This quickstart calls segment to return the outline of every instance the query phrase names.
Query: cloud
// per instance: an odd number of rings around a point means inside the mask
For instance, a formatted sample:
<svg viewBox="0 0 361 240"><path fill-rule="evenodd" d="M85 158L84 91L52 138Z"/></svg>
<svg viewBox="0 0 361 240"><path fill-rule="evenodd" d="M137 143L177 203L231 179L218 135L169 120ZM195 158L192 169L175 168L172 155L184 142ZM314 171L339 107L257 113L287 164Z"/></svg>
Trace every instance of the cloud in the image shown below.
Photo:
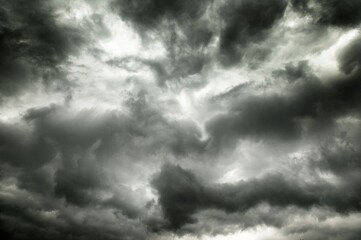
<svg viewBox="0 0 361 240"><path fill-rule="evenodd" d="M194 221L191 215L204 204L204 199L205 195L203 194L205 190L203 186L197 180L194 175L177 166L165 165L162 169L160 175L153 180L154 187L158 190L160 197L160 202L166 216L170 222L170 227L176 229L187 223L191 223Z"/></svg>
<svg viewBox="0 0 361 240"><path fill-rule="evenodd" d="M345 74L349 74L355 71L355 75L360 74L361 59L360 55L361 51L361 43L360 45L361 36L357 36L356 38L352 40L350 44L345 47L339 54L338 58L339 62L339 67Z"/></svg>
<svg viewBox="0 0 361 240"><path fill-rule="evenodd" d="M272 28L276 21L283 17L287 4L287 2L283 0L278 0L266 1L237 0L226 2L226 4L220 8L220 14L225 23L225 27L222 29L220 37L220 53L221 61L226 65L232 65L242 59L244 50L250 43L257 42L265 38L268 30Z"/></svg>
<svg viewBox="0 0 361 240"><path fill-rule="evenodd" d="M208 64L212 55L216 54L219 60L225 66L231 66L239 62L242 58L247 47L253 43L258 43L267 37L270 30L284 14L288 2L283 0L265 1L227 1L217 4L212 1L175 1L167 2L154 0L145 2L131 1L113 1L112 5L118 12L121 17L132 24L143 33L142 29L155 31L161 36L168 36L162 39L166 47L170 58L172 62L172 69L170 75L174 78L200 73L204 66ZM216 53L213 47L209 45L215 38L219 38L219 42ZM211 18L215 18L217 23L213 22ZM257 14L261 12L267 14Z"/></svg>
<svg viewBox="0 0 361 240"><path fill-rule="evenodd" d="M317 24L334 26L339 27L354 27L358 25L361 21L361 14L356 9L361 8L361 1L357 0L349 0L345 1L335 0L328 1L298 0L292 0L291 3L295 10L307 15L311 16Z"/></svg>
<svg viewBox="0 0 361 240"><path fill-rule="evenodd" d="M41 168L30 170L20 172L18 176L18 184L17 184L19 188L28 190L29 191L34 193L38 193L47 196L52 196L54 193L54 181L53 176L51 171L45 167L41 167Z"/></svg>
<svg viewBox="0 0 361 240"><path fill-rule="evenodd" d="M85 110L78 112L73 112L64 106L56 105L41 108L29 109L18 124L2 124L0 128L0 161L19 170L19 187L34 192L66 199L68 203L78 206L98 205L123 208L124 205L126 214L134 217L137 208L123 202L117 196L105 198L100 197L104 191L108 191L111 187L112 172L108 171L107 167L120 158L133 158L156 154L159 148L175 156L183 156L204 151L206 143L201 141L199 130L192 122L170 121L146 103L144 98L129 100L129 115L114 111L99 113L92 110Z"/></svg>
<svg viewBox="0 0 361 240"><path fill-rule="evenodd" d="M325 239L350 240L358 237L361 218L360 137L361 55L360 36L356 28L360 25L359 1L271 0L174 0L48 1L0 0L0 192L0 236L5 239L80 239L130 240L191 239Z"/></svg>
<svg viewBox="0 0 361 240"><path fill-rule="evenodd" d="M54 157L56 153L54 143L49 139L43 136L37 134L37 133L26 128L26 126L18 125L11 125L2 123L0 126L0 146L1 144L0 153L0 159L5 162L11 165L20 167L29 168L37 168L47 163Z"/></svg>
<svg viewBox="0 0 361 240"><path fill-rule="evenodd" d="M329 146L323 146L320 153L321 155L320 160L313 161L313 166L317 168L321 171L328 171L333 173L337 175L346 176L353 173L358 173L361 169L361 163L357 156L361 153L357 146L353 146L345 143L340 145L333 143L329 143Z"/></svg>
<svg viewBox="0 0 361 240"><path fill-rule="evenodd" d="M318 78L308 66L306 62L299 62L296 67L288 64L284 69L272 72L275 77L285 78L291 83L286 90L288 94L273 93L261 95L251 95L241 99L232 103L227 113L215 117L207 123L207 128L212 137L214 146L231 144L234 140L242 136L264 139L269 137L284 140L296 139L309 132L315 132L331 128L337 118L353 115L359 115L359 96L361 87L359 80L360 72L356 71L351 74L339 77L325 82ZM353 53L358 51L357 44L357 39L341 52L339 59L341 70L347 69L346 73L349 72L359 64L358 59Z"/></svg>
<svg viewBox="0 0 361 240"><path fill-rule="evenodd" d="M153 185L157 190L160 196L159 201L163 209L165 216L169 221L169 227L172 229L179 229L185 225L195 223L194 214L202 210L209 209L218 209L228 213L238 212L243 213L253 208L262 203L266 203L272 206L281 207L295 206L301 208L310 208L314 206L323 206L330 207L339 212L358 211L361 209L359 202L361 196L356 187L354 192L349 191L349 196L340 195L340 189L334 188L326 183L309 183L303 182L299 179L286 178L279 174L270 174L258 179L254 179L247 181L242 181L236 184L226 184L217 186L205 185L191 173L178 166L165 165L158 176L153 179Z"/></svg>
<svg viewBox="0 0 361 240"><path fill-rule="evenodd" d="M50 1L44 1L40 0L30 1L16 0L11 2L3 1L0 11L1 18L0 25L0 49L3 54L0 58L0 92L5 96L13 95L19 90L39 78L47 78L47 76L55 76L58 71L58 65L66 60L69 56L77 53L78 49L86 40L83 32L73 27L60 24L57 20L53 7Z"/></svg>
<svg viewBox="0 0 361 240"><path fill-rule="evenodd" d="M149 28L155 28L164 19L169 20L175 19L177 21L188 21L191 19L198 19L205 8L204 3L208 2L203 0L199 1L189 0L183 1L177 0L173 1L157 0L152 0L142 1L136 0L128 1L120 0L116 0L112 2L112 6L117 10L122 17L133 22L135 24L140 27Z"/></svg>
<svg viewBox="0 0 361 240"><path fill-rule="evenodd" d="M51 208L55 206L41 207L34 207L32 202L25 203L13 202L6 200L1 200L0 204L2 209L6 209L2 213L0 217L1 228L0 232L1 236L10 239L85 239L122 239L126 238L135 239L145 239L146 230L136 223L127 221L127 219L117 219L111 212L101 211L96 214L91 209L83 212L75 209L60 212ZM13 230L16 225L16 231ZM76 215L73 211L77 211Z"/></svg>

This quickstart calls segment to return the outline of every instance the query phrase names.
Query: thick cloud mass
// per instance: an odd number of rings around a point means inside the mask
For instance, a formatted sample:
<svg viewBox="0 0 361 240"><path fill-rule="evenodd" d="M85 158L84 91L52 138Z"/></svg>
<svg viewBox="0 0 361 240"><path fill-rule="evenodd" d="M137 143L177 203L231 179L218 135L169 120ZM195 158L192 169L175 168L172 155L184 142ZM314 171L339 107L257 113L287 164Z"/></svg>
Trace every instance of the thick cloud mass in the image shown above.
<svg viewBox="0 0 361 240"><path fill-rule="evenodd" d="M0 238L8 240L137 240L192 239L320 240L359 240L361 225L361 76L361 1L313 0L68 0L0 0Z"/></svg>
<svg viewBox="0 0 361 240"><path fill-rule="evenodd" d="M234 102L227 113L216 117L208 122L207 127L212 136L215 146L222 143L229 144L235 136L266 137L286 139L298 139L306 130L317 133L335 122L339 117L351 115L360 115L360 109L361 83L360 81L361 73L358 69L351 75L331 80L327 84L323 83L309 72L307 67L304 67L304 63L298 63L298 69L292 69L287 65L283 74L291 83L290 89L291 93L285 97L280 94L274 94L259 96L249 96L245 99L240 99L239 102ZM352 52L348 48L340 56L340 67L346 74L359 67L358 59L354 57L354 51L358 51L358 38L353 44ZM304 121L310 122L305 126ZM298 82L293 82L299 78L301 78Z"/></svg>
<svg viewBox="0 0 361 240"><path fill-rule="evenodd" d="M221 8L221 15L224 19L226 27L222 30L220 38L220 49L222 60L226 65L239 61L242 57L244 49L248 44L257 42L264 38L267 31L274 25L276 21L282 17L287 6L287 2L283 0L259 1L235 0L236 1L231 1Z"/></svg>
<svg viewBox="0 0 361 240"><path fill-rule="evenodd" d="M120 15L126 19L128 19L136 24L138 24L143 27L154 27L158 24L165 18L169 21L175 20L178 21L188 21L190 17L190 19L197 19L205 9L204 3L208 1L202 0L199 1L189 0L182 1L178 0L171 1L161 0L152 0L142 1L136 0L128 1L120 0L116 0L111 4L118 9Z"/></svg>
<svg viewBox="0 0 361 240"><path fill-rule="evenodd" d="M49 77L54 78L58 73L58 65L67 59L69 55L75 54L78 48L85 40L85 34L75 28L57 23L55 14L50 2L40 0L30 1L17 0L13 1L6 1L1 1L0 17L0 49L1 53L0 62L0 92L5 96L13 94L24 86L25 88L30 81L36 81L39 76L45 80Z"/></svg>
<svg viewBox="0 0 361 240"><path fill-rule="evenodd" d="M309 208L314 205L331 207L340 212L352 211L361 209L360 201L361 197L360 189L356 188L354 193L349 192L347 195L335 195L333 191L341 189L334 189L327 184L322 183L318 184L309 184L303 183L301 179L287 179L280 175L268 175L262 178L239 183L231 185L207 186L203 186L194 175L177 166L171 166L167 165L162 168L160 175L153 180L153 184L158 191L160 196L160 202L169 221L172 228L181 228L184 224L193 222L192 215L198 211L209 208L216 209L220 209L228 213L236 212L244 212L256 206L261 203L269 203L271 206L284 207L292 205L302 208ZM326 158L320 164L320 168L325 167L323 163L329 164L331 169L336 167L337 160L332 159L340 156L325 156Z"/></svg>
<svg viewBox="0 0 361 240"><path fill-rule="evenodd" d="M346 1L338 0L332 0L328 1L324 0L319 1L307 0L291 0L293 6L296 10L313 17L316 23L335 26L338 27L351 27L359 25L361 21L361 14L358 10L361 6L361 1L357 0L344 0Z"/></svg>

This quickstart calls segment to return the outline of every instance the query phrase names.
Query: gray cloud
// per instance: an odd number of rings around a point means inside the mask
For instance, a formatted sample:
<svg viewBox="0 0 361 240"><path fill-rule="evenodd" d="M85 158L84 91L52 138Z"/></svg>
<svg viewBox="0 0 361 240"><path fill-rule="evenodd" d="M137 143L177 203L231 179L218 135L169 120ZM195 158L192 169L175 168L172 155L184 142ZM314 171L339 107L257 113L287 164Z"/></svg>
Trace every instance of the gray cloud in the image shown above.
<svg viewBox="0 0 361 240"><path fill-rule="evenodd" d="M94 215L91 211L83 216L84 221L80 221L70 212L65 211L60 214L56 214L57 210L53 210L52 206L34 207L31 202L26 203L12 202L1 200L0 204L3 211L0 217L1 230L0 235L9 239L85 239L122 239L126 238L135 239L145 239L145 229L135 228L133 224L138 224L128 222L124 218L120 224L118 219L107 219L107 216L103 214ZM55 218L46 214L55 214ZM118 224L118 228L114 228L114 224ZM16 231L13 230L16 225Z"/></svg>
<svg viewBox="0 0 361 240"><path fill-rule="evenodd" d="M261 178L247 181L243 181L233 185L208 186L203 184L191 173L177 166L165 165L162 169L159 175L154 178L153 184L159 193L160 197L159 201L162 206L165 215L169 222L170 229L178 229L187 224L191 224L195 222L193 215L198 212L205 209L220 209L227 213L240 212L244 212L262 203L267 203L273 206L280 207L295 206L301 208L309 208L313 206L323 206L330 207L339 212L358 211L361 209L359 202L361 196L358 187L354 186L353 191L348 191L348 196L343 195L339 195L341 189L335 188L326 183L322 183L308 184L296 179L287 179L283 176L278 174L268 175Z"/></svg>
<svg viewBox="0 0 361 240"><path fill-rule="evenodd" d="M155 70L158 74L162 73L159 80L160 85L164 84L165 80L174 79L176 80L180 78L195 74L200 73L207 63L209 58L205 48L210 42L213 36L213 32L204 16L208 7L213 2L206 0L196 1L192 0L180 1L165 1L161 0L139 1L130 1L116 0L111 3L112 9L116 11L123 19L129 22L145 37L149 31L155 31L160 36L167 50L169 60L168 64L162 64L146 61L141 61ZM168 72L166 76L162 74ZM166 68L167 71L161 70Z"/></svg>
<svg viewBox="0 0 361 240"><path fill-rule="evenodd" d="M149 28L155 28L162 20L166 19L170 20L174 19L177 21L188 21L191 19L198 19L201 15L205 8L204 4L208 1L197 1L191 0L181 1L175 0L177 1L152 0L144 2L145 1L136 1L138 0L130 1L116 0L112 2L112 6L118 10L120 15L126 19L128 19L136 24L140 27Z"/></svg>
<svg viewBox="0 0 361 240"><path fill-rule="evenodd" d="M353 71L356 75L360 74L361 59L360 55L361 49L361 45L360 43L361 37L359 36L355 39L339 53L338 60L339 58L339 68L346 74L351 74Z"/></svg>
<svg viewBox="0 0 361 240"><path fill-rule="evenodd" d="M357 9L361 7L361 2L357 0L349 0L345 1L335 0L328 1L298 0L292 0L291 3L295 10L307 15L311 16L317 24L325 25L329 25L339 27L352 27L356 26L360 23L361 19L361 14Z"/></svg>
<svg viewBox="0 0 361 240"><path fill-rule="evenodd" d="M248 46L249 43L258 42L263 39L264 39L267 32L283 15L287 5L287 2L283 0L259 1L236 0L234 1L228 1L220 10L220 14L225 22L225 26L220 35L220 47L221 61L226 65L230 65L238 62L242 57L244 49Z"/></svg>
<svg viewBox="0 0 361 240"><path fill-rule="evenodd" d="M12 165L27 168L37 168L45 164L51 160L55 155L55 147L51 140L43 136L37 134L36 132L30 131L24 126L17 126L2 124L0 128L0 137L1 141L0 143L1 147L0 152L0 159Z"/></svg>
<svg viewBox="0 0 361 240"><path fill-rule="evenodd" d="M295 139L308 132L312 132L331 128L336 119L340 117L352 115L359 115L360 111L359 101L360 89L361 89L359 81L360 72L355 70L353 73L324 83L314 75L305 62L300 62L297 66L287 65L285 69L273 72L274 76L284 78L291 82L290 89L290 94L285 96L281 94L274 94L259 96L250 96L233 103L227 113L218 116L210 120L207 127L213 138L213 141L216 146L222 143L226 145L232 142L232 139L242 136L261 138L275 137L279 139ZM342 52L339 62L341 69L347 73L358 66L358 59L353 53L358 50L357 39ZM311 123L305 128L305 120Z"/></svg>
<svg viewBox="0 0 361 240"><path fill-rule="evenodd" d="M29 2L29 1L16 0L11 2L6 1L2 1L0 12L1 17L0 28L0 47L2 54L0 61L0 77L1 81L0 88L1 93L5 96L14 94L28 84L41 78L45 80L56 77L59 73L58 65L66 60L71 55L76 53L80 45L86 41L83 33L79 30L73 27L63 25L57 22L53 7L50 2L39 0ZM63 76L58 76L59 82Z"/></svg>

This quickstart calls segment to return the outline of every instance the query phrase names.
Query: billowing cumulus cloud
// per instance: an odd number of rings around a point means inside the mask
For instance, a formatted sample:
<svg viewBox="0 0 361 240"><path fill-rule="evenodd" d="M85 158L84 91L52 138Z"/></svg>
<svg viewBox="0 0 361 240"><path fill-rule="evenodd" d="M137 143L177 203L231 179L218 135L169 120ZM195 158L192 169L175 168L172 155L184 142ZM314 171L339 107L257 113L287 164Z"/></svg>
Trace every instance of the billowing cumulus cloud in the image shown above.
<svg viewBox="0 0 361 240"><path fill-rule="evenodd" d="M356 240L360 234L361 212L361 133L360 128L361 98L361 66L360 1L267 0L171 0L46 1L0 0L0 239L18 240L145 239L242 239L277 240L322 239Z"/></svg>

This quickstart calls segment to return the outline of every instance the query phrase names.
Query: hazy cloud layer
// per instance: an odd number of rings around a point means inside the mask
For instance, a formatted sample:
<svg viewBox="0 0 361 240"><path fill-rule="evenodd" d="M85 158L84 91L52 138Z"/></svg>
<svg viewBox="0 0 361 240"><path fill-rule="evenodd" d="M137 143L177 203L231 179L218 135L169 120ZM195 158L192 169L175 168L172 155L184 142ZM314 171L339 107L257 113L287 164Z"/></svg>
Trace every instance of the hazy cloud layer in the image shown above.
<svg viewBox="0 0 361 240"><path fill-rule="evenodd" d="M295 240L304 239L357 240L360 234L361 214L361 81L361 64L360 1L266 0L171 0L46 1L0 0L0 239L18 240L47 239L79 240L84 239L152 239L224 239Z"/></svg>

